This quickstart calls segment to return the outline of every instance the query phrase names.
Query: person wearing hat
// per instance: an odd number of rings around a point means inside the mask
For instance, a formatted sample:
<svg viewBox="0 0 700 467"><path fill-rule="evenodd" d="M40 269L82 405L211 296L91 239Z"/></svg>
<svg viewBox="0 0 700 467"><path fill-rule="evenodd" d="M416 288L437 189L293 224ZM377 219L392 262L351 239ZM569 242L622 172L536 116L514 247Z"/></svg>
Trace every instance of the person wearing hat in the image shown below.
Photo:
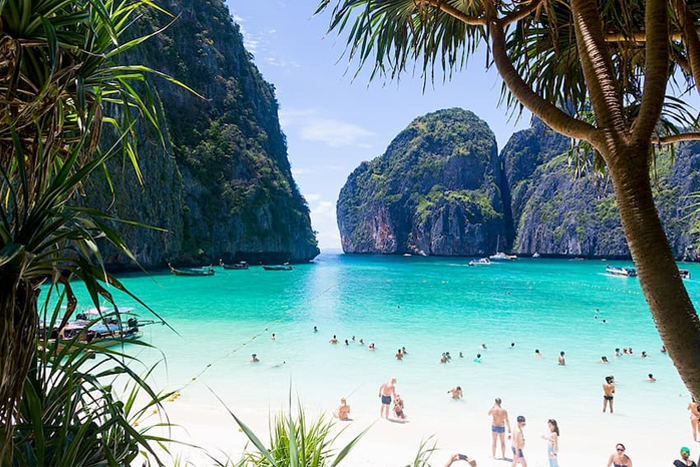
<svg viewBox="0 0 700 467"><path fill-rule="evenodd" d="M524 416L521 415L517 417L517 425L514 431L512 444L513 460L511 467L514 467L519 464L523 466L523 467L527 467L527 463L524 457L523 450L525 442L524 434L523 429L526 423L526 420Z"/></svg>
<svg viewBox="0 0 700 467"><path fill-rule="evenodd" d="M680 452L681 459L674 461L673 465L676 467L697 467L697 464L693 461L689 459L690 455L690 451L688 447L681 447Z"/></svg>

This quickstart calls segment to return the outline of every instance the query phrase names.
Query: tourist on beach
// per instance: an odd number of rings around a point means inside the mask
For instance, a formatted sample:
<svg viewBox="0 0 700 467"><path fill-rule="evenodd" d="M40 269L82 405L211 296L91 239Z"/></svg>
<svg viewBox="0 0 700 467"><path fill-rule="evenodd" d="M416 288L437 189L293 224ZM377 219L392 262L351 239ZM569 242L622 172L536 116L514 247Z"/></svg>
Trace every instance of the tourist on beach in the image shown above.
<svg viewBox="0 0 700 467"><path fill-rule="evenodd" d="M404 406L404 402L403 400L398 393L397 393L395 398L393 410L396 417L396 418L401 419L405 419Z"/></svg>
<svg viewBox="0 0 700 467"><path fill-rule="evenodd" d="M465 461L472 467L476 467L477 465L476 461L475 460L468 457L467 455L456 453L457 454L453 454L448 462L445 467L451 467L454 462L461 461L461 460Z"/></svg>
<svg viewBox="0 0 700 467"><path fill-rule="evenodd" d="M403 356L402 350L399 348L395 356L396 359L398 360L402 360Z"/></svg>
<svg viewBox="0 0 700 467"><path fill-rule="evenodd" d="M616 452L610 455L608 462L606 467L633 467L630 457L625 454L626 449L624 445L620 443L616 444Z"/></svg>
<svg viewBox="0 0 700 467"><path fill-rule="evenodd" d="M376 344L372 343L368 346L368 350L370 351L374 351L375 349L375 345Z"/></svg>
<svg viewBox="0 0 700 467"><path fill-rule="evenodd" d="M601 359L600 363L609 363L609 361L606 356L602 356Z"/></svg>
<svg viewBox="0 0 700 467"><path fill-rule="evenodd" d="M543 356L541 354L539 350L540 349L536 349L535 352L535 356L539 358Z"/></svg>
<svg viewBox="0 0 700 467"><path fill-rule="evenodd" d="M457 386L447 391L447 393L451 393L453 399L460 399L463 397L463 393L461 387Z"/></svg>
<svg viewBox="0 0 700 467"><path fill-rule="evenodd" d="M604 399L603 412L605 413L606 409L609 403L611 415L613 412L613 400L614 396L613 395L615 391L614 378L611 376L607 376L605 379L606 382L603 385L604 395Z"/></svg>
<svg viewBox="0 0 700 467"><path fill-rule="evenodd" d="M481 363L481 354L477 354L473 361L475 363Z"/></svg>
<svg viewBox="0 0 700 467"><path fill-rule="evenodd" d="M493 406L488 410L488 415L492 417L492 425L491 429L492 435L492 457L495 458L496 447L497 445L497 440L500 440L502 455L501 459L505 459L505 436L506 426L510 437L511 429L507 410L501 407L502 402L500 398L496 398Z"/></svg>
<svg viewBox="0 0 700 467"><path fill-rule="evenodd" d="M486 344L481 344L481 348L482 350L486 350L487 348Z"/></svg>
<svg viewBox="0 0 700 467"><path fill-rule="evenodd" d="M364 342L362 338L360 338L359 341L359 345L363 346L364 344Z"/></svg>
<svg viewBox="0 0 700 467"><path fill-rule="evenodd" d="M443 363L448 363L448 361L447 357L445 353L442 353L440 360L440 363L445 364Z"/></svg>
<svg viewBox="0 0 700 467"><path fill-rule="evenodd" d="M620 357L621 355L620 349L616 347L614 355L616 357Z"/></svg>
<svg viewBox="0 0 700 467"><path fill-rule="evenodd" d="M699 441L698 440L698 433L700 433L700 408L693 398L686 409L690 411L690 418L692 431L692 435L695 442Z"/></svg>
<svg viewBox="0 0 700 467"><path fill-rule="evenodd" d="M346 340L344 341L346 346L349 346L349 342L348 339L344 339Z"/></svg>
<svg viewBox="0 0 700 467"><path fill-rule="evenodd" d="M623 348L623 354L629 354L628 350L627 348Z"/></svg>
<svg viewBox="0 0 700 467"><path fill-rule="evenodd" d="M647 356L647 355L646 351L642 351L641 354L641 358L646 358Z"/></svg>
<svg viewBox="0 0 700 467"><path fill-rule="evenodd" d="M565 352L563 351L561 351L559 356L558 359L558 365L563 366L565 366Z"/></svg>
<svg viewBox="0 0 700 467"><path fill-rule="evenodd" d="M256 363L260 361L259 359L258 359L256 354L252 354L252 357L250 361L252 363Z"/></svg>
<svg viewBox="0 0 700 467"><path fill-rule="evenodd" d="M446 354L445 355L449 363L450 360L451 362L451 358L452 358L449 351L448 351L444 353Z"/></svg>
<svg viewBox="0 0 700 467"><path fill-rule="evenodd" d="M353 343L354 341L355 343L356 338L355 340L355 335L352 335L351 339Z"/></svg>
<svg viewBox="0 0 700 467"><path fill-rule="evenodd" d="M513 461L510 467L513 467L519 464L523 466L523 467L527 467L527 463L524 457L523 448L524 450L525 439L523 429L526 423L526 420L524 416L521 415L517 417L517 425L514 432L513 437L512 443Z"/></svg>
<svg viewBox="0 0 700 467"><path fill-rule="evenodd" d="M515 345L515 344L513 341L510 345L510 348L513 349L514 349Z"/></svg>
<svg viewBox="0 0 700 467"><path fill-rule="evenodd" d="M463 354L460 350L459 354L459 358L464 358Z"/></svg>
<svg viewBox="0 0 700 467"><path fill-rule="evenodd" d="M341 398L341 403L340 405L334 414L338 419L342 421L346 421L349 420L350 407L347 403L346 398Z"/></svg>
<svg viewBox="0 0 700 467"><path fill-rule="evenodd" d="M549 467L559 467L558 460L558 444L559 430L557 422L553 419L548 419L548 426L549 432L547 435L543 435L542 438L547 440L548 444L548 453Z"/></svg>
<svg viewBox="0 0 700 467"><path fill-rule="evenodd" d="M334 336L328 341L332 344L336 344L338 343L338 339L337 339L336 335L332 335Z"/></svg>
<svg viewBox="0 0 700 467"><path fill-rule="evenodd" d="M395 385L396 383L396 378L394 377L389 380L381 385L379 389L379 396L381 399L380 417L387 418L388 420L389 411L391 404L392 400L392 396L396 397Z"/></svg>
<svg viewBox="0 0 700 467"><path fill-rule="evenodd" d="M630 346L630 348L628 348L628 353L629 355L633 355L633 350Z"/></svg>
<svg viewBox="0 0 700 467"><path fill-rule="evenodd" d="M650 373L649 375L648 373L648 381L651 382L655 382L658 380L653 376L654 375Z"/></svg>
<svg viewBox="0 0 700 467"><path fill-rule="evenodd" d="M681 459L677 460L673 462L674 467L697 467L697 464L693 461L689 459L690 451L688 447L681 447L680 452Z"/></svg>
<svg viewBox="0 0 700 467"><path fill-rule="evenodd" d="M315 333L319 332L318 331L317 326L314 326L313 331Z"/></svg>
<svg viewBox="0 0 700 467"><path fill-rule="evenodd" d="M660 350L661 353L667 353L667 349L666 349L665 345L662 345L661 349Z"/></svg>
<svg viewBox="0 0 700 467"><path fill-rule="evenodd" d="M401 350L402 352L402 353L404 356L408 354L407 353L405 346L404 347L403 346Z"/></svg>
<svg viewBox="0 0 700 467"><path fill-rule="evenodd" d="M276 339L276 337L275 333L272 333L271 338L272 341L275 341Z"/></svg>

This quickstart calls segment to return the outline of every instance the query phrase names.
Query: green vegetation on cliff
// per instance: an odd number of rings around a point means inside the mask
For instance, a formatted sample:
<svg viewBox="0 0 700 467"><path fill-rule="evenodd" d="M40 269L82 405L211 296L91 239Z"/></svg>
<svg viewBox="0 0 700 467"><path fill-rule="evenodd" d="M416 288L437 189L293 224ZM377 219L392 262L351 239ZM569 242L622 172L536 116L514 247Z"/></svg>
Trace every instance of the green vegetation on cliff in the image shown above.
<svg viewBox="0 0 700 467"><path fill-rule="evenodd" d="M360 165L350 176L339 197L337 209L343 247L346 252L373 252L390 253L421 252L434 255L478 254L494 250L496 237L502 233L503 221L501 195L496 181L499 176L499 170L495 137L487 125L472 113L461 109L448 109L426 115L415 120L393 140L383 155Z"/></svg>
<svg viewBox="0 0 700 467"><path fill-rule="evenodd" d="M150 158L144 188L140 188L127 173L119 188L112 208L122 212L124 217L167 228L170 232L164 235L135 230L128 235L140 261L146 265L162 265L164 260L199 262L216 261L219 257L252 254L277 260L307 261L319 253L311 226L308 207L293 179L287 155L286 141L279 124L277 103L272 85L264 81L254 64L252 55L245 50L239 27L232 22L228 9L221 0L167 0L160 5L178 18L172 25L143 44L127 58L164 72L187 84L204 97L200 98L162 79L154 79L163 105L163 116L168 128L170 150L166 151L142 138L141 158ZM151 34L173 19L156 11L146 11L139 19L140 34ZM155 213L148 212L151 205L158 205ZM112 200L101 200L102 206Z"/></svg>

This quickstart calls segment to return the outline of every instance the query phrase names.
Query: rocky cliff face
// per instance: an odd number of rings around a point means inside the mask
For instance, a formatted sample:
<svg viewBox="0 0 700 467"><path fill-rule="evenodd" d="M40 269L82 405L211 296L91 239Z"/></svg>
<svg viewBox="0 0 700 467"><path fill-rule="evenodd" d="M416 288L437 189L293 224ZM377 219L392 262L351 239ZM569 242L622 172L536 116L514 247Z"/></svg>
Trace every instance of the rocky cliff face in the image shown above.
<svg viewBox="0 0 700 467"><path fill-rule="evenodd" d="M591 170L577 170L568 154L569 140L547 128L539 119L534 119L531 128L515 133L497 159L490 129L470 112L453 109L434 113L416 120L394 140L383 156L359 166L348 179L338 202L338 219L344 251L351 253L390 253L421 252L431 255L485 255L496 251L496 242L501 239L500 248L524 255L600 258L629 258L630 253L622 230L610 179ZM700 237L700 218L693 193L700 192L700 142L681 145L674 155L662 151L657 154L653 185L659 213L677 258L695 259ZM473 123L466 125L455 124L460 118Z"/></svg>
<svg viewBox="0 0 700 467"><path fill-rule="evenodd" d="M513 252L524 255L539 254L547 256L569 256L593 258L630 258L630 253L623 232L611 183L607 176L598 174L589 169L577 172L565 150L562 137L545 128L539 141L527 141L526 137L539 128L536 121L533 128L514 134L501 157L510 157L514 166L532 167L532 151L541 154L535 168L527 178L519 180L516 169L509 172L506 164L506 177L514 191L520 189L517 199L512 199L515 236ZM657 154L653 183L657 208L677 259L685 258L688 248L698 244L697 227L700 217L694 213L692 193L700 188L697 171L700 166L700 144L683 144L674 155L663 151ZM507 152L509 148L517 148L520 142L526 142L522 150Z"/></svg>
<svg viewBox="0 0 700 467"><path fill-rule="evenodd" d="M225 260L308 261L319 253L310 223L309 210L292 177L284 137L278 122L278 106L272 85L264 81L244 47L238 26L233 23L228 10L220 0L169 0L159 5L180 18L169 28L133 50L125 60L162 71L185 83L205 97L201 99L182 88L161 79L153 79L158 90L169 140L166 148L149 138L148 130L142 127L139 154L145 180L141 187L131 170L122 171L119 163L113 169L116 195L113 201L102 194L92 194L89 202L126 218L163 228L168 232L127 229L125 235L141 264L147 267L162 266L165 260L192 263L212 262L223 256ZM150 11L140 19L139 27L142 33L149 33L168 23L169 17ZM127 264L129 260L113 252L108 258L112 264ZM104 187L98 176L93 183Z"/></svg>
<svg viewBox="0 0 700 467"><path fill-rule="evenodd" d="M487 124L470 112L459 109L449 109L426 115L415 120L393 140L383 155L369 162L362 163L349 177L341 192L337 206L338 222L344 251L350 253L416 253L430 255L479 255L495 251L497 238L505 238L505 227L502 198L498 182L500 176L498 155L494 136Z"/></svg>

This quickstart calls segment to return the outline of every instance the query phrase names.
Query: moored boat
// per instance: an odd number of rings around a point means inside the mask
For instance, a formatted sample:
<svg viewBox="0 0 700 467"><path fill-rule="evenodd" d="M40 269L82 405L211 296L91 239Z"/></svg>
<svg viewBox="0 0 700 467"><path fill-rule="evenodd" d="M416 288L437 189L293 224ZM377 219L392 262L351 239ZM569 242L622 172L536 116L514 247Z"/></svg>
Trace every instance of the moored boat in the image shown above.
<svg viewBox="0 0 700 467"><path fill-rule="evenodd" d="M173 267L169 262L168 265L172 274L179 276L211 276L215 274L213 267L209 266L207 267L195 268L177 269Z"/></svg>
<svg viewBox="0 0 700 467"><path fill-rule="evenodd" d="M541 255L537 252L533 252L535 253L532 256L532 258L539 258L540 256Z"/></svg>
<svg viewBox="0 0 700 467"><path fill-rule="evenodd" d="M468 265L471 266L477 266L490 265L491 261L487 258L482 258L478 259L469 261Z"/></svg>
<svg viewBox="0 0 700 467"><path fill-rule="evenodd" d="M637 273L635 268L625 267L618 267L607 265L606 268L606 272L613 275L627 277L636 277Z"/></svg>
<svg viewBox="0 0 700 467"><path fill-rule="evenodd" d="M97 348L107 348L117 345L121 345L139 339L142 335L141 326L158 323L155 321L140 322L136 317L129 314L134 308L124 308L120 307L115 310L107 307L100 307L100 309L90 308L85 312L77 314L75 320L69 322L62 326L57 325L51 331L50 335L46 336L47 328L41 328L39 334L41 338L46 337L46 344L55 344L59 353L67 348L69 353ZM121 314L126 314L130 316L124 323Z"/></svg>
<svg viewBox="0 0 700 467"><path fill-rule="evenodd" d="M283 264L285 265L263 265L263 269L269 271L292 271L292 266L288 263Z"/></svg>
<svg viewBox="0 0 700 467"><path fill-rule="evenodd" d="M246 261L242 261L237 263L229 264L225 264L222 259L220 259L219 264L221 267L227 270L240 270L249 269L249 265Z"/></svg>
<svg viewBox="0 0 700 467"><path fill-rule="evenodd" d="M517 259L517 255L509 255L503 252L498 252L495 254L488 257L492 261L509 261Z"/></svg>

